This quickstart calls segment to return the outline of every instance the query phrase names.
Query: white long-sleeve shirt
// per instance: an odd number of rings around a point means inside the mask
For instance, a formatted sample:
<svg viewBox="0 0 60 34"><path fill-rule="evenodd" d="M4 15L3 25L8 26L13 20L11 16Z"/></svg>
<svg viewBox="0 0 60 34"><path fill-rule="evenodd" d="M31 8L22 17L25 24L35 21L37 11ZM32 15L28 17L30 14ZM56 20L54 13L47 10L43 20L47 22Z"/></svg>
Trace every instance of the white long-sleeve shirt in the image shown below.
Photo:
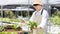
<svg viewBox="0 0 60 34"><path fill-rule="evenodd" d="M47 22L48 24L48 19L49 15L47 11L43 9L42 17L40 25L37 26L40 27L44 28L46 24ZM39 15L41 13L42 9L41 10L37 12L38 11L33 12L32 17L31 15L30 21L33 21L33 19L36 12L36 15Z"/></svg>

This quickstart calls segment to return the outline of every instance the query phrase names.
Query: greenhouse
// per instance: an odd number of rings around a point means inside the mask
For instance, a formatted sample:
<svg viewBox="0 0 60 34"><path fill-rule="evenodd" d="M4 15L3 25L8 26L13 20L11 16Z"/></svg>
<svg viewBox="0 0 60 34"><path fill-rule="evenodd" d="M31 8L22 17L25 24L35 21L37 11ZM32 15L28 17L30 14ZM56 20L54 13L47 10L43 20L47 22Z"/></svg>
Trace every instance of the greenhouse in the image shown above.
<svg viewBox="0 0 60 34"><path fill-rule="evenodd" d="M35 32L35 29L33 33L32 30L29 29L34 28L34 26L36 27L37 26L37 23L29 21L29 20L32 15L32 14L35 11L35 9L32 4L33 3L33 0L0 0L0 34L33 34ZM46 27L46 33L43 34L60 34L60 0L42 0L44 5L43 6L44 9L46 9L48 11L50 17L49 17L49 20L48 20L49 23L47 24L47 27ZM29 22L29 24L28 25L25 23L24 22L26 21L26 22ZM38 34L40 34L39 31ZM34 26L31 25L34 25ZM32 23L32 24L31 23ZM35 24L35 25L34 25ZM26 26L26 27L25 27ZM31 26L31 27L30 26Z"/></svg>

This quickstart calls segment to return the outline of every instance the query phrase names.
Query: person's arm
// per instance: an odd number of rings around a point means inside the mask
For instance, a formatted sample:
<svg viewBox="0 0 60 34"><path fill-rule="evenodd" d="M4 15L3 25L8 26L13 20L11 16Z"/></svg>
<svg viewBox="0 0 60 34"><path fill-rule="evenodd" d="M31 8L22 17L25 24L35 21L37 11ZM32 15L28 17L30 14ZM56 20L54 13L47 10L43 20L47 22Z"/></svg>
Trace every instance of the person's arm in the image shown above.
<svg viewBox="0 0 60 34"><path fill-rule="evenodd" d="M44 11L42 15L42 19L40 25L39 24L37 28L43 28L47 25L45 24L48 23L48 19L49 15L47 11Z"/></svg>
<svg viewBox="0 0 60 34"><path fill-rule="evenodd" d="M29 22L25 20L22 18L21 19L21 23L28 25L29 25ZM29 20L29 21L33 21L34 15L35 12L34 11L30 19Z"/></svg>

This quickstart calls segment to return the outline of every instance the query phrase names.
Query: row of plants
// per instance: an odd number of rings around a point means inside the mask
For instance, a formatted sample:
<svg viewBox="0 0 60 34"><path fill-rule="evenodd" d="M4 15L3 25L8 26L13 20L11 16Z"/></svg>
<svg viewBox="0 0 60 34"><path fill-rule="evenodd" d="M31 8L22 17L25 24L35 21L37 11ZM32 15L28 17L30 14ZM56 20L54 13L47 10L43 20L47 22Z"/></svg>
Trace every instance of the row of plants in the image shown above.
<svg viewBox="0 0 60 34"><path fill-rule="evenodd" d="M8 18L0 18L0 21L7 22L20 22L20 19L16 19Z"/></svg>
<svg viewBox="0 0 60 34"><path fill-rule="evenodd" d="M60 11L55 11L49 19L49 22L54 24L55 25L60 25Z"/></svg>
<svg viewBox="0 0 60 34"><path fill-rule="evenodd" d="M16 32L0 32L0 34L19 34Z"/></svg>
<svg viewBox="0 0 60 34"><path fill-rule="evenodd" d="M21 25L15 24L7 24L9 25L1 26L0 28L0 32L5 31L11 30L10 31L12 30L15 31L19 31L23 29L19 26Z"/></svg>
<svg viewBox="0 0 60 34"><path fill-rule="evenodd" d="M0 34L19 34L16 32L0 32ZM53 33L49 33L47 34L51 34ZM59 34L60 34L60 32L58 33ZM30 32L29 34L31 34Z"/></svg>
<svg viewBox="0 0 60 34"><path fill-rule="evenodd" d="M1 26L0 28L0 32L5 32L3 31L7 32L8 30L13 31L10 29L13 29L15 31L22 31L22 29L20 25L16 24L8 24L4 26ZM34 28L37 28L37 23L35 22L29 21L29 26L32 31Z"/></svg>
<svg viewBox="0 0 60 34"><path fill-rule="evenodd" d="M60 25L60 16L56 15L51 17L50 16L49 22L54 24L55 25Z"/></svg>
<svg viewBox="0 0 60 34"><path fill-rule="evenodd" d="M54 34L52 33L47 33L50 34ZM56 34L60 34L60 32L58 33Z"/></svg>

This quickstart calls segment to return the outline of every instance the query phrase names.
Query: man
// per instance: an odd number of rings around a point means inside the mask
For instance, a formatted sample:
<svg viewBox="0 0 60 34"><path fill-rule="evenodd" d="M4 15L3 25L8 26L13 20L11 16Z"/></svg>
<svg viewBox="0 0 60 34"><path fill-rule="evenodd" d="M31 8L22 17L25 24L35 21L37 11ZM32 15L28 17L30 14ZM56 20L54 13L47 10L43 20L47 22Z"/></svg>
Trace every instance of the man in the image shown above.
<svg viewBox="0 0 60 34"><path fill-rule="evenodd" d="M30 21L37 22L38 26L36 27L41 29L41 31L39 32L43 33L43 31L45 28L46 24L48 21L48 15L49 17L48 13L44 8L43 10L43 5L42 0L34 0L33 5L33 6L36 10L37 11L33 12L32 17L31 15Z"/></svg>

